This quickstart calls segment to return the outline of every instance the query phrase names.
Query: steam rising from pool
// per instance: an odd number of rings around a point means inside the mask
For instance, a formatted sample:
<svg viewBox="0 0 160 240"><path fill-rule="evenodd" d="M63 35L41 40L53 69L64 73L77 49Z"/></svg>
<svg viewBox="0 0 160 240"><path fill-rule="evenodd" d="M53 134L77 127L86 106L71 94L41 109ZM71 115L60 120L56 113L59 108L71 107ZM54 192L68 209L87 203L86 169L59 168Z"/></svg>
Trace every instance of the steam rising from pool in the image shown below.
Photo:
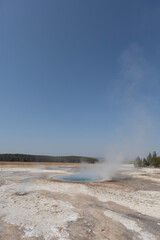
<svg viewBox="0 0 160 240"><path fill-rule="evenodd" d="M65 181L92 181L101 179L106 180L112 179L121 166L124 161L133 161L138 156L145 158L149 151L154 151L158 149L157 142L157 129L159 129L159 124L156 120L152 112L152 105L154 105L154 100L152 103L149 94L142 94L144 91L144 87L150 86L150 81L154 81L152 74L152 68L149 61L143 56L143 52L141 48L135 44L131 44L122 54L120 58L121 71L119 75L119 79L115 80L113 88L109 88L109 91L107 95L110 109L113 108L118 109L115 115L113 113L112 120L115 116L116 125L111 123L112 133L108 133L110 137L107 144L105 161L88 167L83 167L83 163L78 173L68 176L63 176L61 179ZM107 113L110 114L111 110Z"/></svg>
<svg viewBox="0 0 160 240"><path fill-rule="evenodd" d="M90 165L91 164L85 165L87 164L82 163L79 169L72 173L67 175L64 175L60 176L57 178L56 179L61 181L80 182L92 182L99 181L112 180L115 175L119 169L123 160L123 158L117 159L117 158L112 159L110 156L110 161L105 160L105 161L97 163L98 164ZM115 161L113 160L115 159Z"/></svg>

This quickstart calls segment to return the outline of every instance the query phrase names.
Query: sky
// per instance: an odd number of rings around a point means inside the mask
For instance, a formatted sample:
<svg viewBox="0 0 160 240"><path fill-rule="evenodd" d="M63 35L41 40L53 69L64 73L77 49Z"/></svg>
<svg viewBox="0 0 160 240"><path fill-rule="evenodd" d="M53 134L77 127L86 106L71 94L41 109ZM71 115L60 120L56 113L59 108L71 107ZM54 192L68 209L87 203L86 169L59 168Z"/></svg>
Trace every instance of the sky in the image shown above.
<svg viewBox="0 0 160 240"><path fill-rule="evenodd" d="M160 0L137 0L133 1L123 0L119 1L111 0L0 0L0 153L23 153L53 155L78 155L100 157L104 157L107 151L108 146L113 146L123 142L130 142L130 149L133 145L142 147L145 153L155 150L159 152L160 142L160 95L160 33L159 29L160 19Z"/></svg>

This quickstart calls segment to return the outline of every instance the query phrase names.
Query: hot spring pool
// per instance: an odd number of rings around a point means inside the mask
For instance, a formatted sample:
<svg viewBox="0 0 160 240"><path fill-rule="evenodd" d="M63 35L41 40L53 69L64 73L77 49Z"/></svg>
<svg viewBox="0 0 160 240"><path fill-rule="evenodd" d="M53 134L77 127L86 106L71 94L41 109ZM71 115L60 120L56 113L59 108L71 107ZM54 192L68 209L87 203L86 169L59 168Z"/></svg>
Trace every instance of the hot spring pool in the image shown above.
<svg viewBox="0 0 160 240"><path fill-rule="evenodd" d="M97 176L91 176L85 175L78 173L75 174L65 175L57 177L56 179L62 181L77 182L90 182L99 181L103 181L103 179L101 177Z"/></svg>

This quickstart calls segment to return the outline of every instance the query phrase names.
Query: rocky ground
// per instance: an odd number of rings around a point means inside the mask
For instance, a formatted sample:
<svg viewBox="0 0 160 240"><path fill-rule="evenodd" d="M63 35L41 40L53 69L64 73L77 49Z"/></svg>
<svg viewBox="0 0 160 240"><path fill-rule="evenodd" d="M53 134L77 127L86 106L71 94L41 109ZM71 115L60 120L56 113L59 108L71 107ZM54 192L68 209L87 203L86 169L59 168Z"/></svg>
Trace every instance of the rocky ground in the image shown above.
<svg viewBox="0 0 160 240"><path fill-rule="evenodd" d="M57 175L68 174L74 171L78 168L78 164L72 165L23 165L0 165L0 240L18 240L22 239L27 240L91 240L128 240L132 239L139 240L156 240L160 239L160 169L155 169L149 168L137 170L130 165L123 166L117 177L112 181L108 181L85 183L61 182L54 179Z"/></svg>

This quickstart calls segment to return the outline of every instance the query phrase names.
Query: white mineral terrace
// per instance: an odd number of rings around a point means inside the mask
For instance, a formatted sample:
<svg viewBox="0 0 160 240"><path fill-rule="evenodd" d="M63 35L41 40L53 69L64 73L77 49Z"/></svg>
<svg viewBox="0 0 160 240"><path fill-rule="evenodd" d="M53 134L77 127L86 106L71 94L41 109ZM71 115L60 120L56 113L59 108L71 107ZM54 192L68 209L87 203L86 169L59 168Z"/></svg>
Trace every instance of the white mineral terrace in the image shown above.
<svg viewBox="0 0 160 240"><path fill-rule="evenodd" d="M149 169L149 168L137 170L130 165L123 166L121 170L121 175L130 176L132 180L118 180L111 182L103 181L105 182L81 183L64 182L53 180L58 175L69 174L72 172L72 166L63 167L53 166L49 170L49 167L33 166L28 167L22 166L10 166L0 165L0 220L1 239L6 240L11 238L11 229L13 229L16 239L30 239L61 240L78 239L98 239L108 239L122 239L127 240L127 234L131 234L133 239L154 240L159 240L160 232L160 169ZM76 171L74 166L73 172Z"/></svg>

